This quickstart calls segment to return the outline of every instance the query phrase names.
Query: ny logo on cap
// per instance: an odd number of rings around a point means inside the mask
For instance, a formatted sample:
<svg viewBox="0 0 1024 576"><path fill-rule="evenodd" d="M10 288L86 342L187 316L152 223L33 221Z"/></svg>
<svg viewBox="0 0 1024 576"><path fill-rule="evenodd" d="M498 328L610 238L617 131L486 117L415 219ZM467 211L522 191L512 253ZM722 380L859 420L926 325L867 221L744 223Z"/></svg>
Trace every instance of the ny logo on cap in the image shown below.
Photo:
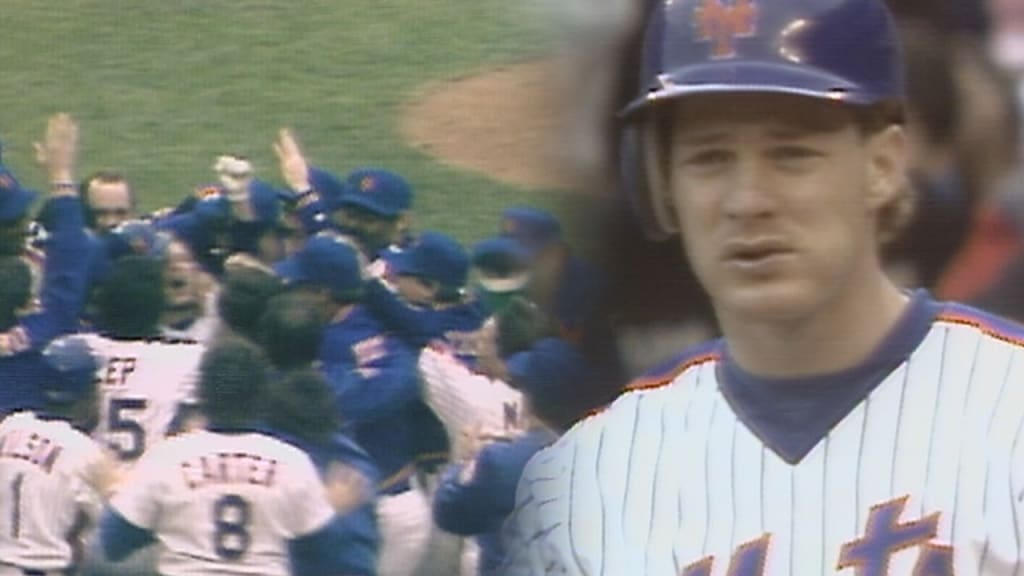
<svg viewBox="0 0 1024 576"><path fill-rule="evenodd" d="M376 180L371 176L364 176L360 181L359 187L361 192L371 192L376 186Z"/></svg>
<svg viewBox="0 0 1024 576"><path fill-rule="evenodd" d="M750 37L755 35L756 29L755 24L758 10L754 0L737 0L732 4L725 4L723 0L702 0L698 5L695 11L695 20L698 30L697 38L701 41L710 41L712 45L711 57L716 59L736 57L735 39L739 37Z"/></svg>

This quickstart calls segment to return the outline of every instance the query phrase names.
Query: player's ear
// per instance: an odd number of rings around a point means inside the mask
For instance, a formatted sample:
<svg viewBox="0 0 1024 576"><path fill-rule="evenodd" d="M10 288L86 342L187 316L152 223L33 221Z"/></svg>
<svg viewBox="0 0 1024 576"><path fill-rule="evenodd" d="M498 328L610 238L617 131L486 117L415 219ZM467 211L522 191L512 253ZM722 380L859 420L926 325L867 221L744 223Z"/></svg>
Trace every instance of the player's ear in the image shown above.
<svg viewBox="0 0 1024 576"><path fill-rule="evenodd" d="M908 186L907 169L907 139L905 131L901 125L891 124L868 136L866 140L868 188L867 193L867 203L870 210L875 211L893 202Z"/></svg>

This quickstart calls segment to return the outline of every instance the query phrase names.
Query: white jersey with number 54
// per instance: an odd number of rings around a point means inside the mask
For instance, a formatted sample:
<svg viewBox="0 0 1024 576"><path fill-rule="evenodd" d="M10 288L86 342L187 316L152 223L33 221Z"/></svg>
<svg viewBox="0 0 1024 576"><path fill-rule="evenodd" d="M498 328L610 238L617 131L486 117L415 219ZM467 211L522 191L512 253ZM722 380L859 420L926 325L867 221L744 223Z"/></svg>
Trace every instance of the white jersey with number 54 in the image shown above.
<svg viewBox="0 0 1024 576"><path fill-rule="evenodd" d="M151 531L163 546L158 563L159 573L168 576L219 574L257 574L273 576L290 574L287 542L322 529L334 514L313 464L303 452L269 436L248 432L224 433L202 430L182 434L153 447L138 462L110 506L132 525Z"/></svg>
<svg viewBox="0 0 1024 576"><path fill-rule="evenodd" d="M164 438L180 404L194 401L194 392L199 363L205 347L192 341L167 339L117 340L92 334L85 337L90 347L99 360L100 421L94 433L96 439L109 447L126 467L139 458L148 447Z"/></svg>

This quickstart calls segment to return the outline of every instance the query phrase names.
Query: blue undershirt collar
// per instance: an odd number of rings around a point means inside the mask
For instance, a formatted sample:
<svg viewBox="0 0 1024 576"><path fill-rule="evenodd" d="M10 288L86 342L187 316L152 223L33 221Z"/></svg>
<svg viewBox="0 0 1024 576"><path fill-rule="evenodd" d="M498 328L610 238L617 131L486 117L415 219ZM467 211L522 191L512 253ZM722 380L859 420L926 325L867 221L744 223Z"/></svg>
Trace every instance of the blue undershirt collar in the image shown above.
<svg viewBox="0 0 1024 576"><path fill-rule="evenodd" d="M797 464L846 416L916 349L927 334L941 307L924 289L909 293L911 299L901 318L872 354L860 364L835 373L793 378L762 378L744 371L730 356L726 345L722 344L722 360L719 366L718 378L721 391L740 420L770 449L789 464Z"/></svg>

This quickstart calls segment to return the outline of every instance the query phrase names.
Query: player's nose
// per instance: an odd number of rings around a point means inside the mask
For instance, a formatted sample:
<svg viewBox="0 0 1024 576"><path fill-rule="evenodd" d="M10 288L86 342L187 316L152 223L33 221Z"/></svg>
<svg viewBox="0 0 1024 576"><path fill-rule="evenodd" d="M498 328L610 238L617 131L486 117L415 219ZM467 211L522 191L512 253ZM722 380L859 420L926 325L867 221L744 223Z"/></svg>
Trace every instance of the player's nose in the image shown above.
<svg viewBox="0 0 1024 576"><path fill-rule="evenodd" d="M732 181L723 203L723 209L727 217L738 219L756 218L770 215L774 210L775 202L770 188L771 184L771 177L769 167L765 161L755 157L741 157L734 164Z"/></svg>

